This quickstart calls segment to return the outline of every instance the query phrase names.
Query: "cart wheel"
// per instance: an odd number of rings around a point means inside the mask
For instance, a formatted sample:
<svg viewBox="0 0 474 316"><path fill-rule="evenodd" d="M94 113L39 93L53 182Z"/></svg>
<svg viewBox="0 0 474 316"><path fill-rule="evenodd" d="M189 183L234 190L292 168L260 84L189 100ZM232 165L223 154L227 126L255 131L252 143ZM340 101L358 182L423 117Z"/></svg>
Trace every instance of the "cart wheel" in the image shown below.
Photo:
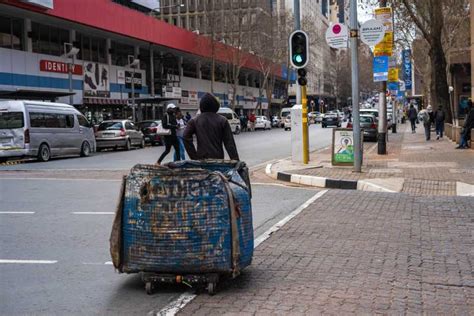
<svg viewBox="0 0 474 316"><path fill-rule="evenodd" d="M145 287L146 292L148 295L152 295L153 293L153 286L151 282L146 282Z"/></svg>
<svg viewBox="0 0 474 316"><path fill-rule="evenodd" d="M215 293L216 283L211 282L209 283L208 284L208 288L207 286L208 294L210 295L214 295Z"/></svg>

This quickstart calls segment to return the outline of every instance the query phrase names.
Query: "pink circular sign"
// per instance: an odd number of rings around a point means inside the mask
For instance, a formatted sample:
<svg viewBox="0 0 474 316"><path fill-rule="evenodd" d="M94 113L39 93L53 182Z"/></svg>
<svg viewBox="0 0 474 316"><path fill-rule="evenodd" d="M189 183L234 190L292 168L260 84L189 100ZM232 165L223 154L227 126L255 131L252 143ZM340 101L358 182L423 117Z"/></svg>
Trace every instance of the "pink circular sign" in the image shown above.
<svg viewBox="0 0 474 316"><path fill-rule="evenodd" d="M338 24L337 24L333 26L333 33L335 34L339 34L341 31L341 26Z"/></svg>

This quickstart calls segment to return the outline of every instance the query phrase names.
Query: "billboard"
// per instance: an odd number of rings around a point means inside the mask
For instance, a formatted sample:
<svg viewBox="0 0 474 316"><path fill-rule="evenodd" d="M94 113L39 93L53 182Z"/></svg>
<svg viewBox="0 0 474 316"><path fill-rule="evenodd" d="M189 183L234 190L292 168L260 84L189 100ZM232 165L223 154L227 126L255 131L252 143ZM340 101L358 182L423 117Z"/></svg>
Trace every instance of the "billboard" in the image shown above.
<svg viewBox="0 0 474 316"><path fill-rule="evenodd" d="M108 65L91 62L84 62L84 97L101 97L110 98L110 90L109 69Z"/></svg>

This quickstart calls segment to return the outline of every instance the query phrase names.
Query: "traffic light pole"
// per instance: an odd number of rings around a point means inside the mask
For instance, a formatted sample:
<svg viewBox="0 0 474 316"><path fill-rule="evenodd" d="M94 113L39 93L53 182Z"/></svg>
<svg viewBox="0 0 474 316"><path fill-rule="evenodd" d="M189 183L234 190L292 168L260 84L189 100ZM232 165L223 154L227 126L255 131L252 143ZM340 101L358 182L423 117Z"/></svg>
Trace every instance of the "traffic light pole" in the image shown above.
<svg viewBox="0 0 474 316"><path fill-rule="evenodd" d="M350 0L350 39L351 57L352 79L352 100L353 122L354 150L354 172L361 172L362 160L361 132L359 110L359 76L358 53L358 31L357 0Z"/></svg>
<svg viewBox="0 0 474 316"><path fill-rule="evenodd" d="M387 137L387 104L386 100L387 82L383 81L381 84L379 95L379 114L378 137L378 155L386 155L387 153L386 145ZM379 0L380 7L386 7L387 3L387 0Z"/></svg>

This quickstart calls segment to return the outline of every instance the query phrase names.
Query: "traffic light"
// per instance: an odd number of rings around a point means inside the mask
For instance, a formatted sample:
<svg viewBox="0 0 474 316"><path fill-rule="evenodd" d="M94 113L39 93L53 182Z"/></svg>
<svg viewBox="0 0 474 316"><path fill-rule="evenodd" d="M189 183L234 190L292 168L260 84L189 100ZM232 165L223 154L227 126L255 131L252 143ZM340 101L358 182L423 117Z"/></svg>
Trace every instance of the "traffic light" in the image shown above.
<svg viewBox="0 0 474 316"><path fill-rule="evenodd" d="M304 67L307 65L309 56L308 45L308 37L306 33L300 30L297 30L292 33L289 38L290 58L291 65L295 68L299 69Z"/></svg>
<svg viewBox="0 0 474 316"><path fill-rule="evenodd" d="M307 84L307 80L306 76L307 72L305 68L302 68L298 69L298 84L301 86L306 86Z"/></svg>

